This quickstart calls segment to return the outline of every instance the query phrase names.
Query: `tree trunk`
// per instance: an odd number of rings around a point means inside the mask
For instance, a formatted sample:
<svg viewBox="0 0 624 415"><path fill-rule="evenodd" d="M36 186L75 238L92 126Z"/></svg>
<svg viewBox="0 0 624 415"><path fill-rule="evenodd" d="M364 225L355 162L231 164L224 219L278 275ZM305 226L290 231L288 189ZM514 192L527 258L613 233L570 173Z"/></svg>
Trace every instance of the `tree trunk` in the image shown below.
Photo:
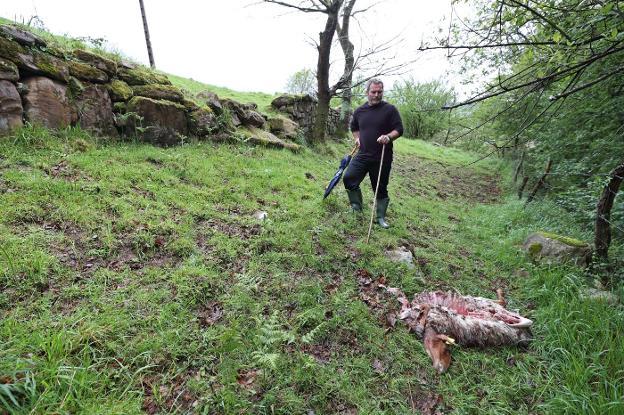
<svg viewBox="0 0 624 415"><path fill-rule="evenodd" d="M611 178L609 182L605 187L597 205L597 212L595 224L595 242L596 253L599 258L606 260L608 259L608 251L611 241L610 214L615 198L624 177L624 162L610 173Z"/></svg>
<svg viewBox="0 0 624 415"><path fill-rule="evenodd" d="M343 10L342 19L342 26L337 25L338 38L345 58L345 62L342 80L342 87L343 87L340 118L340 127L343 133L347 131L351 114L352 92L352 83L355 64L354 51L354 46L349 37L349 33L350 19L356 0L349 0Z"/></svg>
<svg viewBox="0 0 624 415"><path fill-rule="evenodd" d="M150 37L148 27L145 10L143 0L139 0L144 29L144 31L147 47L150 65L153 70L155 67L155 63L153 55Z"/></svg>
<svg viewBox="0 0 624 415"><path fill-rule="evenodd" d="M523 163L525 155L525 154L524 150L521 155L520 160L514 173L513 179L514 185L517 181L518 175L521 170Z"/></svg>
<svg viewBox="0 0 624 415"><path fill-rule="evenodd" d="M549 160L548 162L544 173L535 186L531 193L527 199L526 204L530 203L534 198L539 190L544 184L549 173L552 165L552 160Z"/></svg>
<svg viewBox="0 0 624 415"><path fill-rule="evenodd" d="M338 21L338 13L344 0L334 0L327 8L327 19L324 31L319 34L318 57L317 65L318 101L313 132L312 141L317 142L321 142L325 140L325 136L329 110L329 105L331 97L329 85L329 75L331 46Z"/></svg>
<svg viewBox="0 0 624 415"><path fill-rule="evenodd" d="M523 195L524 190L528 182L529 178L528 176L524 176L523 179L523 180L518 190L518 199L521 200Z"/></svg>

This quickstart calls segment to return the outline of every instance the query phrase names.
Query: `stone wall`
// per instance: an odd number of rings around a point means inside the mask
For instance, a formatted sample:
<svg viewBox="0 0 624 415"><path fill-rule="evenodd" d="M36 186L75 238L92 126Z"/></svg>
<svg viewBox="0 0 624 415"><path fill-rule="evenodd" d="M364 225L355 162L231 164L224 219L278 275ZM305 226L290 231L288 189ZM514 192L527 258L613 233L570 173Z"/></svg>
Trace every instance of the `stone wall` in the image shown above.
<svg viewBox="0 0 624 415"><path fill-rule="evenodd" d="M311 135L314 125L317 99L309 95L297 95L285 94L278 97L272 101L271 105L278 110L286 114L301 127L307 138ZM340 111L330 107L329 112L328 121L326 127L326 134L332 136L337 133L340 122Z"/></svg>
<svg viewBox="0 0 624 415"><path fill-rule="evenodd" d="M0 25L0 134L5 134L27 122L55 129L78 125L97 134L107 137L115 137L121 134L134 135L159 144L174 144L186 135L206 136L217 129L216 117L208 105L202 106L186 99L181 91L172 85L166 76L134 64L109 59L85 50L75 50L70 53L55 48L37 36L14 25Z"/></svg>
<svg viewBox="0 0 624 415"><path fill-rule="evenodd" d="M39 37L15 25L0 25L0 137L27 123L38 124L53 129L78 126L104 137L135 136L158 145L171 145L181 142L187 136L219 140L245 135L245 141L297 150L299 146L291 142L298 137L299 126L283 118L269 120L259 112L253 103L244 104L230 99L220 99L216 94L206 91L193 96L172 85L167 76L133 63L110 59L79 48L71 52L57 49ZM304 102L296 107L296 116L308 126L313 122L313 103Z"/></svg>

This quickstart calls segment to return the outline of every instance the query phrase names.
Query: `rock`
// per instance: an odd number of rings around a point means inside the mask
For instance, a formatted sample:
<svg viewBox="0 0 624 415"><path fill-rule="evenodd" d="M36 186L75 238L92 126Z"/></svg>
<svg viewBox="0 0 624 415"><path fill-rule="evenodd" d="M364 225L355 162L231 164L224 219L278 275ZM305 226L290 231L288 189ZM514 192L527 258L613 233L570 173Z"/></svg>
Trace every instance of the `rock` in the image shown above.
<svg viewBox="0 0 624 415"><path fill-rule="evenodd" d="M619 303L619 299L618 296L611 292L597 289L595 288L587 288L580 293L581 298L600 301L604 301L611 305L615 305Z"/></svg>
<svg viewBox="0 0 624 415"><path fill-rule="evenodd" d="M404 246L400 246L398 249L386 251L386 256L392 261L402 263L408 266L408 268L415 268L414 260L412 252Z"/></svg>
<svg viewBox="0 0 624 415"><path fill-rule="evenodd" d="M89 64L102 71L106 73L110 76L116 75L117 71L117 65L114 61L93 53L81 49L77 49L73 51L74 57L84 62Z"/></svg>
<svg viewBox="0 0 624 415"><path fill-rule="evenodd" d="M263 221L267 219L268 217L268 213L265 211L256 211L255 213L254 211L253 217L258 220Z"/></svg>
<svg viewBox="0 0 624 415"><path fill-rule="evenodd" d="M0 57L8 60L16 64L19 62L19 53L25 53L25 49L18 43L10 39L0 36Z"/></svg>
<svg viewBox="0 0 624 415"><path fill-rule="evenodd" d="M203 100L212 110L216 115L221 115L223 112L223 106L220 101L218 95L210 91L203 91L197 94L197 98Z"/></svg>
<svg viewBox="0 0 624 415"><path fill-rule="evenodd" d="M148 85L152 84L171 85L171 83L167 77L144 67L138 67L131 69L124 67L118 68L118 77L129 85Z"/></svg>
<svg viewBox="0 0 624 415"><path fill-rule="evenodd" d="M34 34L24 30L12 25L0 25L0 35L14 40L22 45L30 47L44 47L47 45L45 41L39 37Z"/></svg>
<svg viewBox="0 0 624 415"><path fill-rule="evenodd" d="M176 102L182 102L183 98L184 98L182 93L177 87L170 85L151 84L149 85L144 85L132 86L132 89L134 96L141 96L150 98L158 100L166 100Z"/></svg>
<svg viewBox="0 0 624 415"><path fill-rule="evenodd" d="M19 72L17 66L12 62L8 60L0 58L0 80L6 80L10 81L15 82L19 80Z"/></svg>
<svg viewBox="0 0 624 415"><path fill-rule="evenodd" d="M274 99L271 104L275 108L288 115L289 118L298 124L303 131L305 136L310 137L313 131L316 113L317 99L309 95L297 95L285 94ZM339 129L340 123L340 111L329 107L327 124L326 125L326 135L334 135Z"/></svg>
<svg viewBox="0 0 624 415"><path fill-rule="evenodd" d="M251 110L247 110L245 115L247 116L243 119L241 119L241 120L244 125L249 125L254 127L263 128L266 122L265 118L259 113L255 111Z"/></svg>
<svg viewBox="0 0 624 415"><path fill-rule="evenodd" d="M109 81L109 77L107 73L93 66L76 61L68 61L68 65L69 73L73 76L79 79L96 83L105 83Z"/></svg>
<svg viewBox="0 0 624 415"><path fill-rule="evenodd" d="M254 110L255 106L252 104L243 104L239 102L229 99L224 99L221 101L224 107L229 109L234 119L234 113L242 125L255 127L262 128L266 122L263 116ZM233 123L236 125L236 122Z"/></svg>
<svg viewBox="0 0 624 415"><path fill-rule="evenodd" d="M75 103L78 113L78 120L82 128L92 131L101 136L112 136L116 137L118 134L114 124L112 105L107 88L102 85L88 85L76 99Z"/></svg>
<svg viewBox="0 0 624 415"><path fill-rule="evenodd" d="M298 134L299 125L293 121L287 118L283 117L271 117L268 121L269 127L272 133L273 133L292 140L296 139Z"/></svg>
<svg viewBox="0 0 624 415"><path fill-rule="evenodd" d="M186 111L190 113L191 112L198 110L201 108L198 104L193 101L186 98L183 98L180 103L185 107Z"/></svg>
<svg viewBox="0 0 624 415"><path fill-rule="evenodd" d="M123 81L119 80L112 80L110 84L107 85L109 92L110 97L113 102L125 102L129 100L133 95L133 91L127 83Z"/></svg>
<svg viewBox="0 0 624 415"><path fill-rule="evenodd" d="M270 147L285 148L295 152L300 150L300 146L296 144L284 141L280 139L271 133L267 131L254 127L248 126L247 131L249 132L248 137L248 141L252 142L252 143Z"/></svg>
<svg viewBox="0 0 624 415"><path fill-rule="evenodd" d="M25 119L33 123L37 123L49 128L64 128L72 124L76 117L75 111L71 106L67 94L67 89L65 85L45 77L37 76L23 80L28 92L23 97Z"/></svg>
<svg viewBox="0 0 624 415"><path fill-rule="evenodd" d="M192 134L199 137L204 137L209 135L215 132L217 128L216 118L214 113L208 108L200 108L196 110L189 113L189 129Z"/></svg>
<svg viewBox="0 0 624 415"><path fill-rule="evenodd" d="M69 81L70 73L66 62L49 54L37 51L29 50L23 50L17 53L17 58L13 62L21 69L35 75L44 75L50 78L66 83Z"/></svg>
<svg viewBox="0 0 624 415"><path fill-rule="evenodd" d="M186 135L188 131L185 108L181 105L170 101L160 100L155 100L150 98L134 96L128 103L127 108L127 112L132 112L138 114L142 119L139 125L135 125L135 127L142 127L143 131L136 129L137 134L146 141L161 145L171 145L179 143L182 139L181 135Z"/></svg>
<svg viewBox="0 0 624 415"><path fill-rule="evenodd" d="M15 86L11 82L4 80L0 80L0 134L8 132L23 125L22 119L23 115L23 110L21 98Z"/></svg>
<svg viewBox="0 0 624 415"><path fill-rule="evenodd" d="M544 232L537 232L528 236L523 245L523 250L529 254L533 259L543 259L549 262L556 262L560 263L571 262L577 265L587 266L591 259L592 253L592 249L589 244L572 238Z"/></svg>

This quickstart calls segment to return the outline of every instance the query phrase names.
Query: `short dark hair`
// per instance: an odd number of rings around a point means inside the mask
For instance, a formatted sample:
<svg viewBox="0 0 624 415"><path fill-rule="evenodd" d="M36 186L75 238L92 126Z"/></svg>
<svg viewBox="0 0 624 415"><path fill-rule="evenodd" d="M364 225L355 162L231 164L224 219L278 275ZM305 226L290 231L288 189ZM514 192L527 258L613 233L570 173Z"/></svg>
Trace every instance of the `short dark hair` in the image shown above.
<svg viewBox="0 0 624 415"><path fill-rule="evenodd" d="M370 86L373 84L381 84L383 88L383 83L380 79L376 78L370 78L366 83L366 91L367 93L370 89Z"/></svg>

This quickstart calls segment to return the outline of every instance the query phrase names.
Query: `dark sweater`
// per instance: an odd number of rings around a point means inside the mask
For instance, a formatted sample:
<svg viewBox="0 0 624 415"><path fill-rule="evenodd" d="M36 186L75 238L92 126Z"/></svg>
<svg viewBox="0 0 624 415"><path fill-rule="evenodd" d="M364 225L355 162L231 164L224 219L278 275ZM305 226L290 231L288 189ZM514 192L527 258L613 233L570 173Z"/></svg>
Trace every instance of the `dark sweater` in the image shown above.
<svg viewBox="0 0 624 415"><path fill-rule="evenodd" d="M373 107L366 103L359 107L354 111L350 126L352 132L359 131L360 135L360 147L358 157L373 160L381 160L382 145L376 142L381 135L388 134L395 129L401 136L403 133L403 127L400 115L397 109L391 104L383 101ZM386 145L385 160L392 160L393 146L391 141L390 143Z"/></svg>

